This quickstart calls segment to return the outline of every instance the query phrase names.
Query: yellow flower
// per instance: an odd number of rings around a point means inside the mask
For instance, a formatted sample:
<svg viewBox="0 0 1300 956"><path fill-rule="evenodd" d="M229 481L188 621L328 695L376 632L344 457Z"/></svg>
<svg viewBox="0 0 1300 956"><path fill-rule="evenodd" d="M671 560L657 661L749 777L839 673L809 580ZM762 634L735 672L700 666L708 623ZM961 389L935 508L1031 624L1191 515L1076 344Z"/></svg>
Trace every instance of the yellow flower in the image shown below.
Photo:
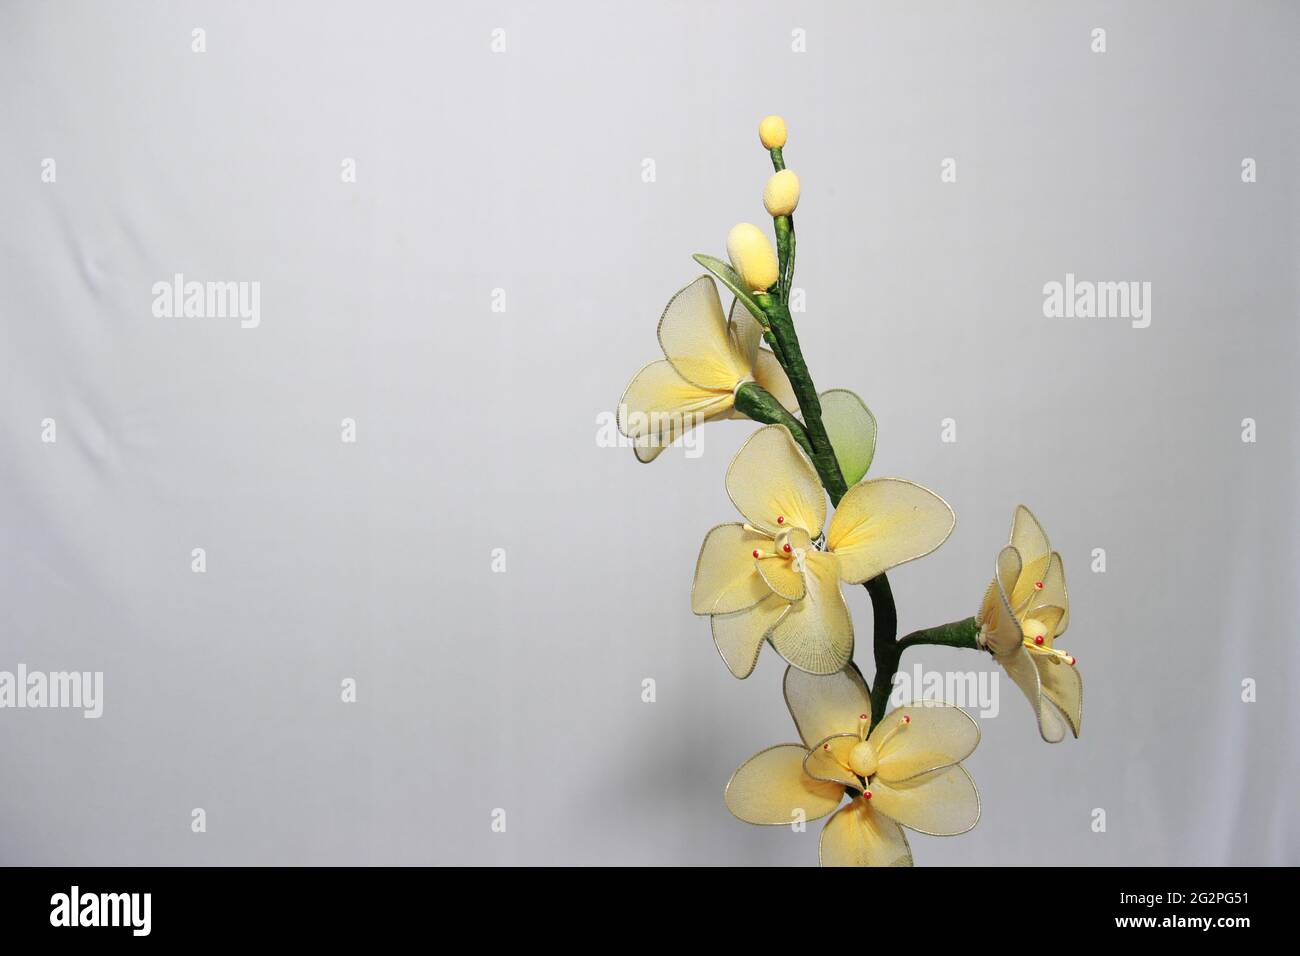
<svg viewBox="0 0 1300 956"><path fill-rule="evenodd" d="M704 274L673 296L659 322L658 337L665 359L649 363L635 375L618 404L618 426L621 433L633 440L637 459L649 463L684 433L704 421L743 416L734 412L735 391L744 382L755 381L791 410L798 404L783 370L770 350L761 348L762 328L739 301L733 303L729 320L724 317L714 279Z"/></svg>
<svg viewBox="0 0 1300 956"><path fill-rule="evenodd" d="M852 621L839 584L860 584L895 566L930 553L947 539L955 521L952 510L942 498L919 485L900 479L872 479L854 485L842 499L823 538L827 500L814 467L783 425L768 425L754 433L736 455L725 476L728 493L746 523L722 524L708 531L699 555L692 593L693 613L712 616L714 641L733 675L743 678L753 671L762 642L766 637L785 660L801 670L823 675L840 670L851 659L854 641Z"/></svg>
<svg viewBox="0 0 1300 956"><path fill-rule="evenodd" d="M800 196L800 185L797 175L788 168L775 173L769 178L765 186L763 197L765 208L771 216L791 215L797 207Z"/></svg>
<svg viewBox="0 0 1300 956"><path fill-rule="evenodd" d="M811 676L791 667L785 674L785 698L803 744L782 744L755 754L734 773L725 790L725 802L733 814L743 821L761 825L788 825L800 819L811 821L836 811L824 826L820 841L820 861L823 866L911 866L913 858L902 826L930 835L957 835L974 828L981 814L976 786L960 763L973 752L981 736L976 722L961 709L940 701L922 701L890 711L868 734L870 698L863 678L854 666L828 676ZM847 790L850 801L840 807Z"/></svg>
<svg viewBox="0 0 1300 956"><path fill-rule="evenodd" d="M1053 645L1068 626L1069 602L1061 556L1051 550L1048 537L1031 511L1021 504L1015 512L1010 544L998 554L994 579L985 594L978 617L981 629L979 639L991 652L1025 694L1035 712L1043 739L1054 744L1064 739L1067 729L1077 738L1081 729L1082 705L1082 681L1073 657Z"/></svg>
<svg viewBox="0 0 1300 956"><path fill-rule="evenodd" d="M785 122L782 117L775 115L769 115L760 122L760 141L765 148L769 149L784 147L787 140L787 130Z"/></svg>
<svg viewBox="0 0 1300 956"><path fill-rule="evenodd" d="M727 253L733 267L749 289L756 292L764 292L777 282L779 266L777 254L771 242L763 231L751 223L741 223L731 228L726 241Z"/></svg>

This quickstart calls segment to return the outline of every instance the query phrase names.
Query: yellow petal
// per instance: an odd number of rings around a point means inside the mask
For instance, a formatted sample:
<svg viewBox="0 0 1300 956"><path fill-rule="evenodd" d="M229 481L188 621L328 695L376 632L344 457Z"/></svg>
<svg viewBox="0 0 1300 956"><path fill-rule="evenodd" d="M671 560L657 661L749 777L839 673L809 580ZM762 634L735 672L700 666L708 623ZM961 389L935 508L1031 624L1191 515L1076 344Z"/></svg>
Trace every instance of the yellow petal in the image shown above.
<svg viewBox="0 0 1300 956"><path fill-rule="evenodd" d="M1023 645L1023 635L1021 626L1012 609L1003 580L1009 580L1013 584L1019 572L1020 565L1018 553L1014 547L1006 546L999 555L994 579L986 590L978 618L984 643L995 655L1005 655L1020 651Z"/></svg>
<svg viewBox="0 0 1300 956"><path fill-rule="evenodd" d="M773 353L767 349L758 349L753 373L756 381L788 410L795 414L799 409L797 398L785 372Z"/></svg>
<svg viewBox="0 0 1300 956"><path fill-rule="evenodd" d="M805 773L815 779L836 783L844 786L862 789L862 781L849 767L849 753L860 741L856 732L847 734L834 735L816 743L805 757L804 766Z"/></svg>
<svg viewBox="0 0 1300 956"><path fill-rule="evenodd" d="M870 802L874 809L906 827L930 835L948 836L968 832L979 820L981 808L977 791L968 773L958 764L930 774L925 774L900 783L886 783L877 776L868 784L872 795Z"/></svg>
<svg viewBox="0 0 1300 956"><path fill-rule="evenodd" d="M877 778L887 784L894 785L931 772L952 766L970 755L980 740L979 725L962 709L941 701L927 700L900 707L885 715L867 738L876 750L878 761Z"/></svg>
<svg viewBox="0 0 1300 956"><path fill-rule="evenodd" d="M770 590L789 602L802 600L806 593L806 585L803 574L795 569L792 561L774 555L770 557L764 557L756 561L757 570L762 579Z"/></svg>
<svg viewBox="0 0 1300 956"><path fill-rule="evenodd" d="M718 525L707 533L698 556L692 592L692 609L695 614L726 614L752 607L771 593L756 569L752 552L757 548L771 548L771 539L747 529L739 523Z"/></svg>
<svg viewBox="0 0 1300 956"><path fill-rule="evenodd" d="M1014 514L1010 544L1016 548L1025 564L1029 564L1046 557L1050 551L1050 545L1046 533L1034 514L1023 504L1018 506Z"/></svg>
<svg viewBox="0 0 1300 956"><path fill-rule="evenodd" d="M808 751L802 745L782 744L757 753L742 765L733 775L726 788L725 801L728 808L736 817L746 822L763 825L789 825L799 818L797 811L802 811L804 820L818 819L834 810L842 800L843 788L837 784L814 780L803 771L803 761Z"/></svg>
<svg viewBox="0 0 1300 956"><path fill-rule="evenodd" d="M838 563L835 555L825 552L808 552L804 558L807 593L803 599L792 604L789 611L771 633L771 643L781 656L797 668L815 674L831 674L841 669L851 659L854 641L851 617L840 589Z"/></svg>
<svg viewBox="0 0 1300 956"><path fill-rule="evenodd" d="M1057 638L1066 631L1069 622L1068 617L1069 602L1062 559L1060 553L1052 552L1042 579L1043 586L1030 601L1029 606L1035 614L1043 608L1057 608L1061 610L1060 620L1055 623L1052 634Z"/></svg>
<svg viewBox="0 0 1300 956"><path fill-rule="evenodd" d="M853 486L842 499L832 518L827 537L827 548L840 557L840 572L846 583L862 583L894 567L932 552L946 540L956 522L952 510L942 498L920 485L902 479L874 479Z"/></svg>
<svg viewBox="0 0 1300 956"><path fill-rule="evenodd" d="M1019 650L998 659L1008 674L1025 695L1036 717L1042 739L1049 743L1058 743L1064 739L1070 727L1061 711L1043 693L1040 673L1029 653L1022 646Z"/></svg>
<svg viewBox="0 0 1300 956"><path fill-rule="evenodd" d="M763 336L763 327L753 315L738 298L734 298L729 314L727 326L732 351L745 368L753 372Z"/></svg>
<svg viewBox="0 0 1300 956"><path fill-rule="evenodd" d="M635 376L620 400L617 419L620 432L635 441L634 449L639 460L650 461L683 434L705 421L726 415L733 405L733 394L702 389L682 379L668 361L660 360L646 365Z"/></svg>
<svg viewBox="0 0 1300 956"><path fill-rule="evenodd" d="M853 487L865 476L873 459L877 433L877 424L873 415L859 396L846 389L833 389L820 394L823 423L843 476L848 486Z"/></svg>
<svg viewBox="0 0 1300 956"><path fill-rule="evenodd" d="M912 858L906 838L898 824L875 811L866 800L857 798L839 810L825 825L821 835L819 853L821 866L912 866Z"/></svg>
<svg viewBox="0 0 1300 956"><path fill-rule="evenodd" d="M709 275L703 275L673 296L663 314L658 327L658 339L665 355L682 378L701 388L731 392L751 372L734 351L715 283Z"/></svg>
<svg viewBox="0 0 1300 956"><path fill-rule="evenodd" d="M784 680L784 697L801 738L810 748L830 736L857 730L859 721L864 714L870 719L870 694L863 677L855 666L850 665L830 675L812 675L793 667L787 668Z"/></svg>
<svg viewBox="0 0 1300 956"><path fill-rule="evenodd" d="M1039 674L1042 693L1050 706L1054 706L1062 718L1067 722L1074 737L1079 738L1081 731L1082 709L1082 679L1077 667L1054 657L1031 654Z"/></svg>
<svg viewBox="0 0 1300 956"><path fill-rule="evenodd" d="M768 425L755 432L735 456L727 472L726 486L733 503L751 525L774 536L778 531L792 527L802 528L814 539L820 535L826 512L825 494L813 466L783 425Z"/></svg>
<svg viewBox="0 0 1300 956"><path fill-rule="evenodd" d="M751 608L726 615L716 615L711 618L711 626L714 642L727 667L736 678L744 679L751 674L756 664L763 640L789 608L789 604L775 595L770 595Z"/></svg>

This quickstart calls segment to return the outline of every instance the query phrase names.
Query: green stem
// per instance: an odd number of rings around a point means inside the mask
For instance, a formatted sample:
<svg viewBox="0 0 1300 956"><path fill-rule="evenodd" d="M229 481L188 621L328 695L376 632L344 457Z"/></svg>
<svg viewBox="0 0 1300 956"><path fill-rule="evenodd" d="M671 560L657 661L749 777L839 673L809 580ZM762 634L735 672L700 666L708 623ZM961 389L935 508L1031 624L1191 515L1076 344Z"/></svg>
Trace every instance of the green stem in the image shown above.
<svg viewBox="0 0 1300 956"><path fill-rule="evenodd" d="M804 426L773 396L766 389L754 382L746 382L737 389L735 397L735 408L753 420L767 424L779 424L785 426L807 454L811 457L812 451Z"/></svg>
<svg viewBox="0 0 1300 956"><path fill-rule="evenodd" d="M875 676L871 688L872 722L873 727L884 715L892 689L894 676L898 669L903 651L910 647L927 644L974 649L980 649L977 639L980 627L974 617L916 631L896 641L891 639L888 643L875 642ZM873 593L873 606L877 614L877 632L880 626L879 619L881 603L877 602ZM868 590L882 579L884 575L867 583ZM892 609L892 597L888 603ZM883 587L888 589L887 581Z"/></svg>

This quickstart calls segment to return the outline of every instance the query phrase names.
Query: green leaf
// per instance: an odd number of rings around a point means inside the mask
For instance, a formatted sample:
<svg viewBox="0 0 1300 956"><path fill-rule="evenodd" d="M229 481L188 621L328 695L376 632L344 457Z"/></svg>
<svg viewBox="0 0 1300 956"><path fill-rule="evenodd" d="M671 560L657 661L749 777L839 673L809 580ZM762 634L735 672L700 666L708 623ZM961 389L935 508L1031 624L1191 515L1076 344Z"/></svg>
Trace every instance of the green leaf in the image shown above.
<svg viewBox="0 0 1300 956"><path fill-rule="evenodd" d="M822 420L846 483L851 487L864 477L873 459L877 433L876 420L861 398L851 391L843 389L834 389L821 394Z"/></svg>
<svg viewBox="0 0 1300 956"><path fill-rule="evenodd" d="M694 254L693 258L712 273L716 277L733 293L758 320L765 330L769 327L769 319L741 278L727 262L705 254Z"/></svg>

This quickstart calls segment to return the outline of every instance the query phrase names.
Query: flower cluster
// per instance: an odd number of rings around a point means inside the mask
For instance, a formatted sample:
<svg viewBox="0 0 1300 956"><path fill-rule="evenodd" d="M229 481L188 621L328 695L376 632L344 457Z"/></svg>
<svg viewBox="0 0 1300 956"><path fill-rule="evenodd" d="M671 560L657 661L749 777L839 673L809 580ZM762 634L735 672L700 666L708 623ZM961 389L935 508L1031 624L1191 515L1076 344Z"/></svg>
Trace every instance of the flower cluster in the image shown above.
<svg viewBox="0 0 1300 956"><path fill-rule="evenodd" d="M714 641L727 669L739 679L754 672L765 640L786 661L785 698L802 743L778 745L756 753L737 770L726 787L725 803L736 817L754 824L786 825L829 816L821 837L820 861L826 865L911 865L912 855L903 828L930 835L964 834L980 819L980 798L962 763L973 751L981 735L973 718L946 702L922 700L885 712L899 658L906 647L929 643L988 651L1029 698L1043 739L1054 743L1081 730L1082 684L1075 659L1054 645L1069 617L1063 563L1030 510L1020 506L977 616L896 638L897 615L886 572L937 550L954 530L954 512L940 496L911 480L865 477L875 454L877 422L863 400L848 390L815 391L788 307L795 252L793 214L800 200L800 179L783 164L788 131L781 117L769 116L760 123L760 140L774 162L762 199L772 219L777 245L756 225L741 222L726 236L727 262L700 253L694 257L708 270L671 298L658 325L663 358L640 369L619 401L618 422L640 461L649 462L700 422L736 417L760 422L725 472L726 490L742 520L715 525L703 538L690 595L693 613L709 617ZM878 670L869 686L854 661L854 625L843 586L864 584L875 606L873 648ZM724 314L717 281L734 295L729 313Z"/></svg>

